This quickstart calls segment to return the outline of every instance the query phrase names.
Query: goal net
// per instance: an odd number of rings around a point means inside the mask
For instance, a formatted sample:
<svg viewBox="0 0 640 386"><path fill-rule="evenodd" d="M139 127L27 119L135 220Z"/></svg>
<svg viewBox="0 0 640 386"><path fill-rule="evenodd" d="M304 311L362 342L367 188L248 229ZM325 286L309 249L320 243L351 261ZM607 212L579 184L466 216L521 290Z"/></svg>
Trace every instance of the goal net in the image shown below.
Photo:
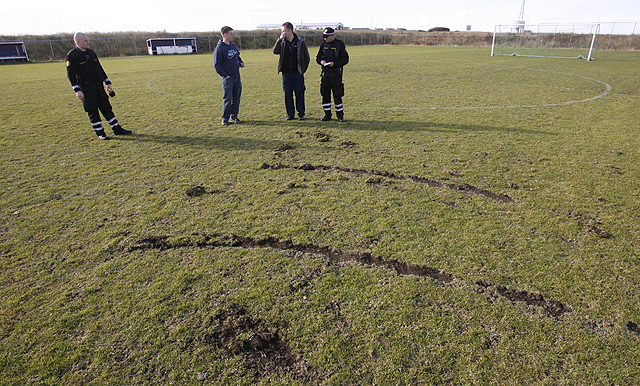
<svg viewBox="0 0 640 386"><path fill-rule="evenodd" d="M600 24L542 24L536 25L514 24L512 25L496 25L492 43L491 56L516 56L562 58L577 58L589 60L596 60L598 39Z"/></svg>

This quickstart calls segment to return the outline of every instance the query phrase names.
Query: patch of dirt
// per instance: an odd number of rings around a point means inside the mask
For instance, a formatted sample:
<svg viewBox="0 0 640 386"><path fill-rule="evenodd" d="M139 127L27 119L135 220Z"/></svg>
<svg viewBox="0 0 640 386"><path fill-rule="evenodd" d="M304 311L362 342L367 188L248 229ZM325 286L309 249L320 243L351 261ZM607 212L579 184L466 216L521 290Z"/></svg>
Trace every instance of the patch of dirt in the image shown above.
<svg viewBox="0 0 640 386"><path fill-rule="evenodd" d="M570 211L556 213L558 212L552 212L556 217L560 218L565 216L575 221L582 226L585 227L586 231L594 233L597 237L602 238L610 238L612 234L610 234L598 226L596 225L601 225L602 221L594 217L588 216L583 215L578 213L574 213Z"/></svg>
<svg viewBox="0 0 640 386"><path fill-rule="evenodd" d="M191 197L195 197L200 196L206 193L206 189L204 187L200 186L195 186L186 190L185 194Z"/></svg>
<svg viewBox="0 0 640 386"><path fill-rule="evenodd" d="M172 249L176 247L176 245L167 241L168 237L166 236L149 236L138 241L134 247L128 249L132 250L137 249L154 249L163 250Z"/></svg>
<svg viewBox="0 0 640 386"><path fill-rule="evenodd" d="M318 142L328 142L330 138L331 137L327 134L319 131L314 135Z"/></svg>
<svg viewBox="0 0 640 386"><path fill-rule="evenodd" d="M261 169L278 169L289 168L308 171L320 171L327 170L336 171L354 174L358 176L366 176L383 177L396 180L410 180L418 183L425 184L432 187L442 188L446 188L457 191L483 196L504 203L516 203L516 200L506 195L496 193L467 184L462 184L446 183L417 176L401 176L385 171L381 171L357 169L319 165L313 165L306 163L300 166L291 166L279 164L270 165L266 163L262 163Z"/></svg>
<svg viewBox="0 0 640 386"><path fill-rule="evenodd" d="M210 318L209 322L212 327L212 331L205 333L202 337L203 341L221 348L231 355L242 357L247 372L252 374L256 379L280 373L286 373L292 375L296 380L307 383L316 383L318 379L318 372L306 363L299 355L293 353L287 342L281 338L278 331L272 331L259 319L255 319L248 315L244 307L232 305L229 308Z"/></svg>
<svg viewBox="0 0 640 386"><path fill-rule="evenodd" d="M286 143L283 143L274 150L274 151L279 152L290 150L294 148L294 147Z"/></svg>
<svg viewBox="0 0 640 386"><path fill-rule="evenodd" d="M497 294L505 298L514 303L521 302L533 306L540 307L545 310L546 314L551 317L557 318L562 316L565 312L571 312L571 308L559 301L545 299L543 295L539 293L530 293L526 291L519 291L500 285L495 287ZM491 283L485 280L480 280L475 283L482 288L487 289L493 286Z"/></svg>
<svg viewBox="0 0 640 386"><path fill-rule="evenodd" d="M627 328L628 330L637 334L640 334L640 328L637 323L630 321L627 324Z"/></svg>
<svg viewBox="0 0 640 386"><path fill-rule="evenodd" d="M588 225L587 228L587 230L594 233L600 238L608 238L609 236L609 234L605 231L593 225Z"/></svg>

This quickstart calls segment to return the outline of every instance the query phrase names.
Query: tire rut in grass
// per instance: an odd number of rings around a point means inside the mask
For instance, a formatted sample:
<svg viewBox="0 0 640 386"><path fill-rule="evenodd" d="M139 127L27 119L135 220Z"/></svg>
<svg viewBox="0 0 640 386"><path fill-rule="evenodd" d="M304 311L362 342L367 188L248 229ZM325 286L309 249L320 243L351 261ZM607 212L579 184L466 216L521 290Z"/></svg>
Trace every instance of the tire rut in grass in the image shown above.
<svg viewBox="0 0 640 386"><path fill-rule="evenodd" d="M517 201L507 195L495 193L488 190L482 189L469 184L460 184L446 183L418 176L404 176L385 171L367 170L321 165L313 165L306 163L299 166L294 166L279 164L271 164L263 163L260 169L295 169L307 171L336 171L353 174L359 176L370 176L383 177L395 180L408 180L427 185L431 187L442 188L447 188L453 190L481 196L505 203L516 203Z"/></svg>
<svg viewBox="0 0 640 386"><path fill-rule="evenodd" d="M442 284L452 284L456 279L450 274L428 266L410 264L394 260L389 260L367 253L354 253L339 251L326 247L309 244L296 244L291 241L278 239L274 237L260 238L252 238L235 235L223 235L213 234L202 237L196 242L169 243L167 236L153 236L142 239L133 246L125 248L125 251L140 249L157 249L161 250L198 247L203 248L228 247L245 249L268 248L285 251L293 251L324 256L330 264L338 264L350 262L355 262L366 266L382 268L392 270L401 275L408 275L431 278ZM571 311L570 307L559 301L546 299L542 294L516 290L503 286L495 286L495 293L507 299L513 303L523 302L528 305L542 308L547 316L558 318L564 314ZM485 292L494 285L487 281L482 280L475 283L480 292Z"/></svg>
<svg viewBox="0 0 640 386"><path fill-rule="evenodd" d="M417 176L400 176L390 172L385 171L365 170L322 165L312 165L307 163L297 166L293 166L276 163L272 164L263 163L260 168L263 169L294 169L306 171L335 171L353 174L361 177L368 176L372 176L379 180L375 181L373 179L367 180L373 182L380 182L380 177L383 177L395 180L407 180L437 188L446 188L457 191L486 197L495 200L499 202L513 204L519 202L509 196L478 188L469 184L460 184L446 183ZM555 216L560 218L567 217L572 220L577 222L587 232L593 233L599 238L611 238L612 235L600 227L601 222L595 218L582 216L568 212L564 216L560 213L551 213ZM562 241L569 242L576 241L570 238L559 237ZM445 202L446 205L452 206L456 205L449 202Z"/></svg>

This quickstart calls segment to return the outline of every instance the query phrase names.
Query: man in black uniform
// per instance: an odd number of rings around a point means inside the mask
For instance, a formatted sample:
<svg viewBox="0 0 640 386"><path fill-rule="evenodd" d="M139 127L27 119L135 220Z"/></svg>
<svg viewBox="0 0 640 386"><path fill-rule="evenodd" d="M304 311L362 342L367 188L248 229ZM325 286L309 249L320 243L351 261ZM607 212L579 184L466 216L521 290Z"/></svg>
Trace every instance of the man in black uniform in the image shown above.
<svg viewBox="0 0 640 386"><path fill-rule="evenodd" d="M333 28L327 27L323 32L324 42L320 45L316 60L322 67L321 94L323 98L322 102L325 115L321 120L326 121L331 120L331 92L333 95L337 117L340 122L344 122L344 108L342 98L344 95L344 85L342 81L343 67L349 62L349 57L344 43L335 37L335 32Z"/></svg>
<svg viewBox="0 0 640 386"><path fill-rule="evenodd" d="M73 50L69 51L66 58L67 74L69 80L78 99L82 100L84 109L88 114L94 131L100 140L108 140L109 138L104 131L99 112L100 111L112 128L115 135L122 135L131 134L131 130L126 130L121 127L112 110L112 106L109 102L109 98L105 92L103 82L107 85L107 90L111 96L115 95L110 81L102 67L95 52L88 47L90 47L89 40L86 34L82 33L75 33L74 40L76 46Z"/></svg>

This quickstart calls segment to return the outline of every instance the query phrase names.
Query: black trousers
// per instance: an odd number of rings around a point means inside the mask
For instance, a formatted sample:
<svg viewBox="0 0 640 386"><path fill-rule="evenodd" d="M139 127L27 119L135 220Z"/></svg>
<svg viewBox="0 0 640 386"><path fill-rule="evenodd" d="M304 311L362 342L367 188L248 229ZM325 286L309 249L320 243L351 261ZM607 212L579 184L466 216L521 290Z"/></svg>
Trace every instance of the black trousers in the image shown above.
<svg viewBox="0 0 640 386"><path fill-rule="evenodd" d="M102 85L82 84L82 90L84 95L83 106L85 111L87 112L94 131L103 130L100 116L100 112L104 118L112 127L118 124L118 122L112 110L112 107L109 101L109 98Z"/></svg>
<svg viewBox="0 0 640 386"><path fill-rule="evenodd" d="M331 96L333 93L333 97L337 114L342 116L343 110L343 105L342 98L344 95L344 85L342 79L342 72L334 71L331 72L323 70L321 82L321 90L323 109L327 115L331 115Z"/></svg>

